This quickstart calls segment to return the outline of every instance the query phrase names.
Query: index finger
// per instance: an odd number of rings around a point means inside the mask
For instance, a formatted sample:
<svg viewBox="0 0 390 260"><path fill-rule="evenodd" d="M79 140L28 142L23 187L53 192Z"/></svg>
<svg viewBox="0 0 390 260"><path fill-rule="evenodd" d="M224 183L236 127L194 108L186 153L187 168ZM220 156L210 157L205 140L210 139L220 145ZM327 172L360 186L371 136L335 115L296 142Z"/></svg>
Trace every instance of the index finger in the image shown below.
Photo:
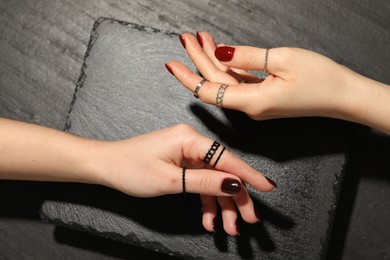
<svg viewBox="0 0 390 260"><path fill-rule="evenodd" d="M230 173L235 175L245 182L249 184L255 188L260 191L266 192L271 191L276 187L275 183L274 183L267 178L261 173L253 168L241 159L236 156L232 153L227 150L221 157L217 165L216 164L216 169L222 171Z"/></svg>
<svg viewBox="0 0 390 260"><path fill-rule="evenodd" d="M207 165L219 171L235 175L243 181L249 184L258 190L264 192L271 191L277 186L260 172L255 169L226 149L220 144L215 145L215 142L208 138L203 136L198 133L191 144L183 148L183 154L186 159L192 159L193 161L202 162L207 156L209 159Z"/></svg>

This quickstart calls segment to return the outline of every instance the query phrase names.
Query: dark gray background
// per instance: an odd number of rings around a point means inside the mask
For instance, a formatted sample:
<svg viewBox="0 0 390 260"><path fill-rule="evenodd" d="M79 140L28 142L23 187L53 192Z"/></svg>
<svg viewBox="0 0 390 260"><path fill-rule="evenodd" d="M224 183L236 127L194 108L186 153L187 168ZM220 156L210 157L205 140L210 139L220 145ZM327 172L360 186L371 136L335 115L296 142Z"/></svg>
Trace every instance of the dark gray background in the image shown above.
<svg viewBox="0 0 390 260"><path fill-rule="evenodd" d="M249 1L245 3L236 1L166 1L162 2L148 1L85 1L81 2L38 0L34 1L0 1L1 16L0 31L0 115L62 129L83 59L93 22L100 16L106 16L176 32L203 30L212 32L218 40L228 43L233 41L245 44L272 46L269 35L254 33L252 28L260 25L272 30L272 35L285 40L285 45L293 45L296 40L309 33L321 38L324 31L328 32L334 29L337 33L326 36L332 41L324 42L324 46L337 48L346 55L333 58L368 76L390 84L389 71L390 55L388 44L390 40L389 17L390 7L388 1L298 1L288 4L284 1ZM388 246L389 236L388 218L390 206L388 200L390 192L388 171L389 138L368 130L360 132L356 138L342 193L331 246L332 257L343 255L343 259L388 259L390 254ZM44 259L61 258L106 259L140 254L139 258L146 253L86 235L39 223L38 210L45 195L45 184L2 181L1 186L0 257L11 259ZM318 28L316 21L325 18L328 28ZM290 27L291 35L280 35L279 28ZM365 59L378 61L370 67L365 66ZM310 41L298 47L311 48ZM243 34L246 41L241 42Z"/></svg>

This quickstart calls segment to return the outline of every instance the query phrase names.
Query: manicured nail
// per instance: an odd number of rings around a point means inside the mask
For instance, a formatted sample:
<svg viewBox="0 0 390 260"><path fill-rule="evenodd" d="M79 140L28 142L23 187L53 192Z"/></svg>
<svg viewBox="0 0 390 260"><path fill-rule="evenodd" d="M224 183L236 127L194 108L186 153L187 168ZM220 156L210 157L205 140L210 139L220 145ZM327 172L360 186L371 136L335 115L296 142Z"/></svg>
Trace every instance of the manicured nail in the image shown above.
<svg viewBox="0 0 390 260"><path fill-rule="evenodd" d="M272 180L267 177L265 177L269 182L269 183L275 187L276 189L277 185L273 180Z"/></svg>
<svg viewBox="0 0 390 260"><path fill-rule="evenodd" d="M217 220L215 216L213 219L213 232L216 233L216 222Z"/></svg>
<svg viewBox="0 0 390 260"><path fill-rule="evenodd" d="M197 34L197 39L199 43L201 46L202 48L203 46L203 41L201 35L200 36L199 32L195 33Z"/></svg>
<svg viewBox="0 0 390 260"><path fill-rule="evenodd" d="M166 69L173 75L174 75L174 74L171 68L168 64L165 64Z"/></svg>
<svg viewBox="0 0 390 260"><path fill-rule="evenodd" d="M241 184L238 180L231 178L227 178L225 179L224 179L221 186L221 190L225 193L230 194L238 194L241 190Z"/></svg>
<svg viewBox="0 0 390 260"><path fill-rule="evenodd" d="M238 234L239 236L240 234L240 230L238 220L238 218L235 223L235 227Z"/></svg>
<svg viewBox="0 0 390 260"><path fill-rule="evenodd" d="M262 220L262 218L261 215L257 212L259 211L255 210L255 215L259 222L263 221Z"/></svg>
<svg viewBox="0 0 390 260"><path fill-rule="evenodd" d="M235 50L236 49L231 47L225 46L221 46L223 47L218 47L215 51L215 55L218 60L226 62L231 61L233 57Z"/></svg>
<svg viewBox="0 0 390 260"><path fill-rule="evenodd" d="M184 48L186 48L185 38L181 35L180 36L180 40Z"/></svg>

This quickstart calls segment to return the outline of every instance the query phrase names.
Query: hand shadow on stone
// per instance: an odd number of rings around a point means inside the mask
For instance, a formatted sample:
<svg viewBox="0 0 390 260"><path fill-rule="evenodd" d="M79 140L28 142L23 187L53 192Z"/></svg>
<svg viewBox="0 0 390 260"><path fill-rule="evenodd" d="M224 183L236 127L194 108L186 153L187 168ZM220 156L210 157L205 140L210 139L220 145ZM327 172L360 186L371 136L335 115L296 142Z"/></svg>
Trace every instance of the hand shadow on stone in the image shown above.
<svg viewBox="0 0 390 260"><path fill-rule="evenodd" d="M315 118L272 120L260 122L252 120L241 113L233 111L224 111L227 120L225 124L215 119L212 114L199 105L193 105L189 108L203 123L209 130L217 135L224 144L240 151L270 158L280 162L296 159L302 157L333 153L345 152L348 144L347 138L350 132L349 125L337 120ZM115 225L115 215L119 215L148 229L171 235L190 234L196 236L204 235L206 232L201 224L202 214L199 196L194 194L167 196L145 199L131 197L119 192L105 187L79 184L55 184L47 196L46 204L52 201L61 201L62 203L56 205L56 210L61 212L61 219L51 219L50 211L45 213L43 217L50 221L64 225L72 218L68 216L66 205L72 204L80 214L93 218L90 222L96 225L110 216L112 222L111 225ZM237 250L242 257L249 258L253 255L253 250L249 239L254 238L260 250L267 252L273 251L277 248L265 226L260 223L253 226L241 222L241 236L237 238ZM264 204L255 197L252 197L256 207L261 210L264 220L283 230L288 230L293 228L295 224L291 218ZM214 238L216 248L220 251L228 251L227 241L228 237L220 227ZM89 216L89 207L102 210L99 212L94 211L94 216ZM131 240L131 236L127 237L122 237L123 241ZM91 230L97 227L90 226L85 228ZM116 234L114 238L118 240L120 234Z"/></svg>
<svg viewBox="0 0 390 260"><path fill-rule="evenodd" d="M220 141L232 148L249 154L260 155L271 159L277 162L282 162L309 156L313 156L346 152L350 144L352 129L354 124L340 120L325 118L297 118L277 119L262 121L256 121L251 119L241 112L230 110L223 110L226 119L224 123L216 117L202 106L193 103L190 107L191 112L200 119L205 126L219 137Z"/></svg>
<svg viewBox="0 0 390 260"><path fill-rule="evenodd" d="M294 221L290 218L273 209L255 198L252 198L255 208L261 213L262 221L254 224L246 223L239 214L237 223L240 235L236 237L237 248L237 252L243 259L250 259L254 257L254 251L258 251L271 252L275 251L277 247L268 231L264 223L268 222L283 230L291 230L295 225ZM228 252L228 235L224 232L222 218L220 212L219 212L216 223L216 232L214 235L214 243L217 249L222 252ZM252 238L256 241L256 246L252 246L250 242Z"/></svg>
<svg viewBox="0 0 390 260"><path fill-rule="evenodd" d="M107 230L100 235L116 240L132 244L138 242L132 240L132 232L139 232L138 228L134 229L130 228L127 236L116 234L114 226L124 221L114 221L117 215L127 218L130 226L130 222L134 222L145 228L167 235L193 235L194 237L208 235L202 225L202 214L199 196L195 194L177 195L171 195L146 199L131 197L118 191L101 186L63 183L54 186L52 194L49 194L47 204L51 201L59 201L63 202L54 210L62 212L62 218L50 219L50 216L45 216L47 220L61 226L66 226L74 229L88 231L96 234L101 224ZM250 258L254 251L272 252L277 248L263 223L251 224L246 223L239 217L241 235L237 239L237 252L241 257ZM253 201L256 209L262 214L262 222L266 221L283 230L290 230L295 224L291 218L285 216L254 197ZM221 215L219 213L217 223L216 232L213 238L216 249L223 252L236 249L228 248L228 236L223 229ZM74 211L69 212L69 204L73 205L78 214L90 219L87 223L94 223L89 226L84 226L79 223L75 223L66 218L68 214L72 215ZM249 244L252 238L257 242L257 246ZM92 214L90 207L95 209ZM154 245L152 240L149 245ZM111 231L109 225L113 226ZM70 244L75 242L69 240ZM96 209L100 209L100 213ZM110 221L106 221L108 217Z"/></svg>

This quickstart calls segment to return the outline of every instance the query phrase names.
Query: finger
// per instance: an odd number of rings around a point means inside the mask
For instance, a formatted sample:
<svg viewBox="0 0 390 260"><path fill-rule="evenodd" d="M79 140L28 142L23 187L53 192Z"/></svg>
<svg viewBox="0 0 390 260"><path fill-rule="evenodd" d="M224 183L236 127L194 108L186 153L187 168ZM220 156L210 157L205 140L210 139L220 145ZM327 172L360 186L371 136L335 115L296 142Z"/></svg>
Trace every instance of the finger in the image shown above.
<svg viewBox="0 0 390 260"><path fill-rule="evenodd" d="M238 82L257 83L262 81L255 75L244 70L233 68L226 66L219 61L215 56L215 51L217 47L214 41L213 36L206 32L197 32L197 38L202 47L204 52L217 68L222 71L230 75L235 78ZM221 79L218 79L213 81L224 82L228 82ZM224 46L220 44L219 46Z"/></svg>
<svg viewBox="0 0 390 260"><path fill-rule="evenodd" d="M217 165L216 164L216 169L222 171L227 172L236 176L240 178L244 182L248 183L256 189L263 192L268 192L273 190L276 188L276 184L268 178L266 178L263 174L256 170L239 158L232 153L227 150L221 157Z"/></svg>
<svg viewBox="0 0 390 260"><path fill-rule="evenodd" d="M277 48L273 49L269 49L266 59L266 49L247 46L220 46L215 51L215 55L217 59L225 65L231 67L247 70L264 70L265 64L267 71L273 74L277 73L281 69L279 65L277 52L279 51Z"/></svg>
<svg viewBox="0 0 390 260"><path fill-rule="evenodd" d="M238 209L239 210L244 221L254 224L255 223L261 221L259 214L255 211L253 202L244 184L241 191L238 195L237 195L233 197L234 200Z"/></svg>
<svg viewBox="0 0 390 260"><path fill-rule="evenodd" d="M214 196L210 196L201 194L200 196L203 207L203 214L202 223L205 228L207 231L215 233L216 231L216 224L217 208L217 204L216 197Z"/></svg>
<svg viewBox="0 0 390 260"><path fill-rule="evenodd" d="M218 197L217 199L219 204L221 208L222 214L223 226L226 233L232 236L240 235L239 234L239 232L237 224L237 214L235 204L232 198L228 197Z"/></svg>
<svg viewBox="0 0 390 260"><path fill-rule="evenodd" d="M182 152L184 159L192 164L197 164L203 162L210 166L214 167L217 171L208 169L202 169L196 170L188 169L188 173L197 172L198 174L198 180L193 180L199 184L203 183L203 185L207 183L213 184L212 186L218 184L222 185L222 181L226 178L237 178L249 184L258 190L263 191L271 191L277 186L274 182L267 178L261 173L253 168L245 162L226 149L225 150L223 144L216 145L214 141L198 133L197 131L190 127L185 127L186 135L186 142L182 142ZM212 177L220 179L211 179L207 179ZM206 156L210 161L205 161ZM215 193L208 194L213 195L219 195Z"/></svg>
<svg viewBox="0 0 390 260"><path fill-rule="evenodd" d="M220 70L206 54L203 50L196 37L190 34L186 33L181 35L181 39L185 42L186 50L189 56L201 74L206 78L211 81L226 82L232 84L236 84L239 82L235 78L224 72Z"/></svg>
<svg viewBox="0 0 390 260"><path fill-rule="evenodd" d="M236 190L238 183L234 181L244 181L260 191L272 191L276 186L273 182L266 178L263 174L256 170L229 151L221 144L217 145L216 142L200 134L194 129L187 125L181 125L170 128L166 132L174 131L175 141L180 147L177 153L177 160L176 165L164 163L167 168L163 170L169 177L170 181L176 189L167 184L162 186L169 186L171 193L179 193L182 183L178 181L183 170L179 167L183 161L193 165L197 165L203 162L204 163L215 168L217 170L205 169L187 169L185 173L185 184L188 191L202 194L228 196L232 194L238 194L240 190Z"/></svg>
<svg viewBox="0 0 390 260"><path fill-rule="evenodd" d="M266 192L267 191L271 191L277 186L274 182L267 178L261 173L253 168L245 162L226 149L224 149L223 145L219 145L219 147L215 150L214 154L210 160L209 165L220 171L231 174L238 177L243 181L251 185L258 190ZM208 155L215 148L214 143L216 142L207 138L200 135L195 139L196 144L191 145L196 150L200 160L204 160Z"/></svg>
<svg viewBox="0 0 390 260"><path fill-rule="evenodd" d="M240 193L241 189L241 183L240 179L233 175L223 172L207 169L186 169L184 175L184 179L182 175L182 190L191 193L195 193L216 196L232 196ZM182 168L180 171L183 172Z"/></svg>
<svg viewBox="0 0 390 260"><path fill-rule="evenodd" d="M222 71L227 72L230 68L221 63L215 56L214 54L215 50L217 47L214 41L214 40L213 36L206 32L197 32L197 38L202 47L204 52L213 63L216 67Z"/></svg>
<svg viewBox="0 0 390 260"><path fill-rule="evenodd" d="M239 110L244 112L248 105L248 98L250 98L250 93L254 93L254 90L251 88L255 88L254 84L246 84L248 85L238 87L238 85L229 85L228 89L227 89L223 98L223 108L234 109ZM203 78L198 75L194 73L181 63L176 61L169 61L166 65L174 76L188 89L193 92L198 84ZM218 91L222 83L206 81L198 91L198 95L203 102L210 104L216 105L216 99Z"/></svg>

